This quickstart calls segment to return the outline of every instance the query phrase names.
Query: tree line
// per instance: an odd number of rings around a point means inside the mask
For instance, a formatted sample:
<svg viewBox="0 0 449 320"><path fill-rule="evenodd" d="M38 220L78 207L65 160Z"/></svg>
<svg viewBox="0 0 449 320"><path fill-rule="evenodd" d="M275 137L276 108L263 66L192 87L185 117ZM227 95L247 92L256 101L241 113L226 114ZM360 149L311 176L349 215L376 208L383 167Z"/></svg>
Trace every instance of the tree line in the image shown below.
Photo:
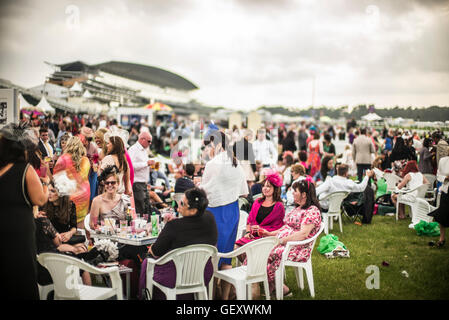
<svg viewBox="0 0 449 320"><path fill-rule="evenodd" d="M280 114L288 116L295 116L310 117L318 119L322 116L327 116L334 119L341 118L341 117L358 120L371 111L373 111L381 117L384 118L397 118L412 119L416 121L445 121L449 120L449 107L433 106L422 108L411 107L405 108L396 107L388 108L376 109L374 105L358 105L348 112L348 107L346 106L335 108L323 106L319 107L310 107L306 109L296 110L291 109L281 106L262 106L257 109L266 110L273 114Z"/></svg>

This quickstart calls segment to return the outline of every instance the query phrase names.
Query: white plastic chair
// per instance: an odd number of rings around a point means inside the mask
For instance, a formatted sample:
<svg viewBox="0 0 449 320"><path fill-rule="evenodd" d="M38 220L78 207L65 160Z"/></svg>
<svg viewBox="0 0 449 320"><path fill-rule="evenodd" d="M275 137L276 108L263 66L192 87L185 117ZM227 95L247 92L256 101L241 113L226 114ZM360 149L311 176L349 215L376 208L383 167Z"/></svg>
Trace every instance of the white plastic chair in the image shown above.
<svg viewBox="0 0 449 320"><path fill-rule="evenodd" d="M429 187L427 191L426 192L426 197L425 199L430 202L433 202L436 198L436 194L437 190L435 187L435 182L437 179L436 175L430 174L423 174L423 176L425 176L429 183Z"/></svg>
<svg viewBox="0 0 449 320"><path fill-rule="evenodd" d="M84 239L86 239L84 244L85 244L87 248L89 244L89 241L87 235L86 230L90 233L92 233L92 231L90 228L89 224L90 218L90 214L87 214L84 220L84 224L85 228L84 229L78 228L77 229L77 234L82 235L86 238Z"/></svg>
<svg viewBox="0 0 449 320"><path fill-rule="evenodd" d="M179 193L174 193L173 198L174 202L175 200L179 208L181 206L180 203L183 197L184 193L181 193L177 192Z"/></svg>
<svg viewBox="0 0 449 320"><path fill-rule="evenodd" d="M375 175L377 180L382 179L380 178L384 178L384 172L377 168L373 168L373 171Z"/></svg>
<svg viewBox="0 0 449 320"><path fill-rule="evenodd" d="M90 213L86 215L84 220L84 224L85 230L87 230L90 234L95 233L90 227Z"/></svg>
<svg viewBox="0 0 449 320"><path fill-rule="evenodd" d="M53 284L46 285L42 285L38 284L38 288L39 292L40 300L47 300L48 298L48 294L55 289Z"/></svg>
<svg viewBox="0 0 449 320"><path fill-rule="evenodd" d="M209 290L204 283L204 269L210 257L213 264L217 251L216 247L205 244L196 244L172 250L156 260L151 258L147 258L146 283L146 287L151 294L154 285L157 287L166 295L167 300L176 300L176 295L190 293L195 293L198 300L207 300L208 296L208 291L212 293L213 279L209 281ZM169 288L153 281L154 269L155 265L162 265L173 260L176 270L176 283L175 288Z"/></svg>
<svg viewBox="0 0 449 320"><path fill-rule="evenodd" d="M238 227L236 239L237 240L244 236L246 229L247 221L249 214L243 210L240 210L239 222Z"/></svg>
<svg viewBox="0 0 449 320"><path fill-rule="evenodd" d="M311 296L311 297L315 297L314 284L311 256L317 239L320 234L321 234L325 227L325 223L322 222L319 230L314 236L308 239L301 241L290 241L286 243L283 253L280 266L276 271L275 276L276 296L277 300L283 300L283 281L285 273L285 267L290 266L295 268L295 274L298 286L302 291L304 288L303 269L305 270ZM309 259L305 262L295 262L288 259L288 255L292 247L299 245L303 245L312 242L312 248L311 253Z"/></svg>
<svg viewBox="0 0 449 320"><path fill-rule="evenodd" d="M262 197L264 195L262 193L258 193L260 194L253 195L253 200L256 200Z"/></svg>
<svg viewBox="0 0 449 320"><path fill-rule="evenodd" d="M426 222L431 222L433 221L433 217L426 215L429 213L435 210L436 208L428 203L425 199L417 198L416 199L414 203L413 203L411 207L412 213L412 222L410 226L411 227L413 227L422 220Z"/></svg>
<svg viewBox="0 0 449 320"><path fill-rule="evenodd" d="M38 257L38 262L48 270L53 280L54 290L54 300L101 300L110 298L116 296L118 300L123 300L122 281L120 277L118 267L102 268L97 268L79 259L62 254L52 253L41 253ZM106 287L87 286L80 283L80 277L79 275L80 269L88 272L92 274L109 275L112 283L112 288Z"/></svg>
<svg viewBox="0 0 449 320"><path fill-rule="evenodd" d="M394 192L398 194L396 206L396 220L398 220L398 216L399 206L401 204L412 206L418 198L424 199L429 186L428 184L420 184L422 185L416 187L412 189L396 189ZM414 201L410 201L406 198L403 196L411 193L415 191L417 191L416 197L414 197ZM412 211L412 217L413 215L413 209Z"/></svg>
<svg viewBox="0 0 449 320"><path fill-rule="evenodd" d="M387 193L390 192L390 193L395 191L397 183L399 183L402 179L398 176L393 173L389 173L387 172L383 174L383 178L385 179L387 186Z"/></svg>
<svg viewBox="0 0 449 320"><path fill-rule="evenodd" d="M340 191L334 192L329 194L320 200L321 201L327 199L329 203L329 207L328 212L322 212L325 229L325 233L328 234L329 232L329 227L333 230L333 217L337 217L339 221L340 230L343 234L342 226L341 207L343 201L350 193L346 191Z"/></svg>
<svg viewBox="0 0 449 320"><path fill-rule="evenodd" d="M279 241L278 237L265 237L251 242L228 253L218 253L217 258L232 258L245 253L247 258L247 265L225 270L215 270L214 277L230 283L235 287L237 300L252 300L252 291L251 284L256 283L263 282L265 291L266 299L269 300L270 296L268 284L267 267L267 263L270 252ZM213 264L217 266L217 261Z"/></svg>
<svg viewBox="0 0 449 320"><path fill-rule="evenodd" d="M246 212L242 210L240 210L239 223L236 237L236 241L245 235L246 231L247 221L249 214ZM236 259L236 266L240 266L241 264L239 259Z"/></svg>

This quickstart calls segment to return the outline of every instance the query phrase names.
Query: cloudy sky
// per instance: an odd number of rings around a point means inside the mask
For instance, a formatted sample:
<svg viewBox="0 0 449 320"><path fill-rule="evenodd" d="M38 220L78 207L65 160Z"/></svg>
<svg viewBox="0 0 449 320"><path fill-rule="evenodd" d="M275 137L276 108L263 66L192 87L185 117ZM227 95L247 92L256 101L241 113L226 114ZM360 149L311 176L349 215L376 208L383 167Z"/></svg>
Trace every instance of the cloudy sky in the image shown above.
<svg viewBox="0 0 449 320"><path fill-rule="evenodd" d="M306 107L312 105L340 106L367 103L381 107L398 105L423 107L433 105L449 105L449 1L429 0L352 0L158 0L40 1L0 1L0 77L26 87L31 87L42 83L52 69L43 62L62 63L79 60L92 64L115 60L151 65L180 74L201 88L194 95L203 103L238 109L249 109L264 105L282 105L294 107Z"/></svg>

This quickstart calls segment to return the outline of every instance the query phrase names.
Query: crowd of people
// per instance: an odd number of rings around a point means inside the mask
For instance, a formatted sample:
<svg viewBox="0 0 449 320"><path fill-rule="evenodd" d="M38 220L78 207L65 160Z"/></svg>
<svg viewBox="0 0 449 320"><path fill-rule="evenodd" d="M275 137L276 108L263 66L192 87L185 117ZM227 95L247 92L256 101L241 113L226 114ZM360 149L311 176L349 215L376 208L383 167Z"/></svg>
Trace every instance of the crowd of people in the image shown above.
<svg viewBox="0 0 449 320"><path fill-rule="evenodd" d="M171 250L188 245L201 243L215 245L219 252L229 252L261 237L276 236L280 240L269 256L267 268L270 291L274 291L274 275L279 265L286 242L311 238L318 232L328 205L323 198L336 191L362 193L372 188L376 178L373 169L394 173L402 178L397 188L411 187L428 182L424 174L437 175L441 197L438 209L431 214L440 225L440 238L436 246L445 245L445 230L448 226L449 144L441 132L419 134L405 130L384 129L379 131L372 128L359 127L353 119L345 128L306 122L277 126L265 123L255 132L246 128L221 129L211 121L205 128L202 123L185 120L158 118L154 125L136 122L124 129L113 119L58 114L44 119L22 120L20 124L8 124L0 130L0 192L5 212L15 212L4 216L7 228L2 234L2 243L13 243L1 252L2 261L14 261L14 267L2 263L2 271L8 274L7 285L10 297L38 299L37 283L44 284L52 281L47 271L36 262L36 254L47 251L68 254L87 261L95 254L84 245L86 239L75 232L85 228L86 215L90 214L88 229L97 229L106 218L123 220L130 211L133 215L148 216L168 206L173 206L183 219L171 216L156 242L150 247L122 246L118 259L132 259L139 270L146 257L160 257ZM311 253L311 244L294 247L287 256L294 261L307 261ZM155 280L170 284L174 279L163 278L165 273L176 273L173 264L155 270ZM231 285L224 283L217 284L217 299L232 299ZM245 235L240 238L237 233L241 208L249 213ZM231 259L220 259L218 268L232 269ZM334 141L345 141L344 151L338 152ZM180 202L173 201L173 194L185 194ZM205 273L210 281L212 266L208 264ZM400 206L399 219L405 219L404 207ZM85 284L92 282L86 272L82 277ZM200 140L197 151L191 143L192 139ZM155 156L162 156L168 161L160 162ZM284 295L290 291L284 284ZM394 194L391 199L394 204L397 198ZM245 264L245 257L238 257Z"/></svg>

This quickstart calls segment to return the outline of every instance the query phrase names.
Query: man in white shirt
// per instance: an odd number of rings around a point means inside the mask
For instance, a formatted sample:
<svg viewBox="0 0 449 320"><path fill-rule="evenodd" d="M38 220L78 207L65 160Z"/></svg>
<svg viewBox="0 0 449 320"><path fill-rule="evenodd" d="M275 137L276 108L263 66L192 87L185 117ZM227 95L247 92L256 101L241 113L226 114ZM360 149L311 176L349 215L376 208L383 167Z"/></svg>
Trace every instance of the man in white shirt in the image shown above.
<svg viewBox="0 0 449 320"><path fill-rule="evenodd" d="M342 164L337 167L337 175L331 178L326 179L326 181L322 184L316 188L316 194L318 199L322 199L328 195L335 192L344 191L352 193L363 192L366 188L368 184L369 178L373 176L374 172L371 170L367 171L361 183L356 183L352 180L347 178L349 168L347 164ZM330 207L327 200L321 200L320 203L321 207L326 210Z"/></svg>
<svg viewBox="0 0 449 320"><path fill-rule="evenodd" d="M149 194L147 188L147 184L149 177L150 170L149 166L154 164L154 160L148 160L148 149L152 142L152 135L148 132L145 131L140 134L137 142L129 148L128 152L134 169L134 182L132 186L134 197L136 213L141 214L149 213L148 208L150 207L149 198Z"/></svg>
<svg viewBox="0 0 449 320"><path fill-rule="evenodd" d="M278 153L272 141L266 140L266 131L263 129L259 129L257 133L257 140L253 144L253 148L256 162L258 159L263 165L263 167L267 167L274 166L277 161Z"/></svg>

